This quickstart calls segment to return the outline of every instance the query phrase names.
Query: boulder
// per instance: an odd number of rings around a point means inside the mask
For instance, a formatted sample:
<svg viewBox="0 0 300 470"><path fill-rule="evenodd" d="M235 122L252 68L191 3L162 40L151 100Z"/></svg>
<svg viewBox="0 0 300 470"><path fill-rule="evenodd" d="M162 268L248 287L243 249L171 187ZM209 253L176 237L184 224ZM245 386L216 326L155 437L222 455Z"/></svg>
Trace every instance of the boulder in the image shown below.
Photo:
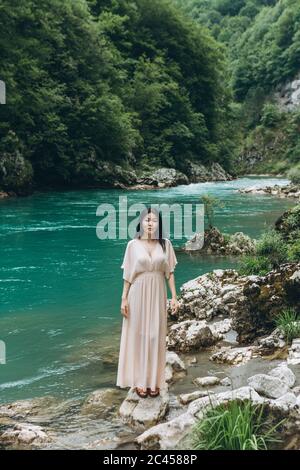
<svg viewBox="0 0 300 470"><path fill-rule="evenodd" d="M293 339L291 347L289 349L289 354L287 359L287 363L292 365L296 365L300 364L300 338Z"/></svg>
<svg viewBox="0 0 300 470"><path fill-rule="evenodd" d="M204 387L214 386L220 384L220 378L219 378L215 376L208 376L204 377L199 377L194 379L193 382L194 383L199 386Z"/></svg>
<svg viewBox="0 0 300 470"><path fill-rule="evenodd" d="M294 386L296 379L295 375L292 370L288 367L286 362L283 362L274 368L269 372L268 371L268 375L279 378L281 380L290 388Z"/></svg>
<svg viewBox="0 0 300 470"><path fill-rule="evenodd" d="M260 394L266 397L271 398L278 398L289 392L290 390L287 384L283 381L277 377L272 376L265 374L257 374L247 379L247 383Z"/></svg>
<svg viewBox="0 0 300 470"><path fill-rule="evenodd" d="M184 352L187 352L197 350L210 346L216 342L218 338L214 336L206 321L204 320L200 321L194 320L185 320L185 321L178 323L172 325L169 330L168 335L167 341L168 345L168 349Z"/></svg>
<svg viewBox="0 0 300 470"><path fill-rule="evenodd" d="M118 406L118 402L120 402L120 394L118 389L112 388L106 388L93 391L84 401L81 408L81 414L91 414L95 417L101 418L105 419L111 412L115 411L116 407Z"/></svg>
<svg viewBox="0 0 300 470"><path fill-rule="evenodd" d="M168 387L164 388L161 388L160 393L157 397L149 397L143 398L139 397L133 389L130 389L125 399L119 408L118 415L123 421L125 423L137 429L153 426L163 419L169 408L169 398Z"/></svg>
<svg viewBox="0 0 300 470"><path fill-rule="evenodd" d="M165 372L166 382L168 383L172 383L178 379L181 378L187 374L187 370L185 365L184 363L176 353L177 352L171 351L167 351L166 354L166 365Z"/></svg>
<svg viewBox="0 0 300 470"><path fill-rule="evenodd" d="M210 360L214 361L218 363L223 363L237 365L243 364L249 361L257 350L257 348L253 346L244 347L236 348L229 346L225 346L220 348L220 350L216 352L211 355Z"/></svg>
<svg viewBox="0 0 300 470"><path fill-rule="evenodd" d="M208 395L192 401L185 412L169 421L159 424L148 429L136 438L135 441L141 450L155 449L172 450L181 449L180 444L190 432L193 426L205 413L208 408L234 399L245 400L251 399L253 402L259 404L263 403L264 399L258 395L256 391L250 387L242 387L237 390ZM189 445L187 448L190 449Z"/></svg>
<svg viewBox="0 0 300 470"><path fill-rule="evenodd" d="M0 435L0 441L6 445L11 445L26 444L24 445L33 444L40 444L51 440L51 437L45 432L41 426L25 423L16 423L11 429L7 429L2 433Z"/></svg>

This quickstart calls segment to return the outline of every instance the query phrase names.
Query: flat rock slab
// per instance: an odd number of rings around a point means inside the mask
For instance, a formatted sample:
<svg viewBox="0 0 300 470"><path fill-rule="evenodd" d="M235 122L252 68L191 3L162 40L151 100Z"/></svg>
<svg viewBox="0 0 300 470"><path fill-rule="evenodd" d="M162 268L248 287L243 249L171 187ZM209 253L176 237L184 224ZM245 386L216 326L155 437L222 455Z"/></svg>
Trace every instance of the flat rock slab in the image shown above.
<svg viewBox="0 0 300 470"><path fill-rule="evenodd" d="M159 396L142 398L132 389L130 389L127 396L121 405L118 414L125 423L135 428L147 428L155 425L163 419L169 408L169 397L168 388L163 388L160 392Z"/></svg>

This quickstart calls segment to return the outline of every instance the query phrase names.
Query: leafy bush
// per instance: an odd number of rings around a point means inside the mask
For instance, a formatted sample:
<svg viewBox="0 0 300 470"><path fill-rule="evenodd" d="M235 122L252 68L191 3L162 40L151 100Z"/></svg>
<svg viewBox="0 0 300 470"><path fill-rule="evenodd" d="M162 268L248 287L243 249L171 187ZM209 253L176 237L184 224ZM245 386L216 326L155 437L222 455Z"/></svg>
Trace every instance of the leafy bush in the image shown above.
<svg viewBox="0 0 300 470"><path fill-rule="evenodd" d="M298 166L293 167L287 172L287 176L291 181L294 184L300 184L300 165L296 165Z"/></svg>
<svg viewBox="0 0 300 470"><path fill-rule="evenodd" d="M267 230L261 237L257 242L256 247L256 252L258 256L263 256L267 257L271 264L273 268L279 266L283 262L287 260L287 246L285 242L280 235L276 230L272 228Z"/></svg>
<svg viewBox="0 0 300 470"><path fill-rule="evenodd" d="M264 413L265 409L263 405L255 405L249 400L242 402L234 400L226 404L222 404L208 410L204 417L195 424L191 432L191 438L192 448L196 450L267 450L271 445L281 442L281 438L276 435L278 427L283 423L283 420L272 426L267 421Z"/></svg>
<svg viewBox="0 0 300 470"><path fill-rule="evenodd" d="M261 123L266 127L273 127L277 125L281 118L281 114L279 108L275 105L271 103L266 103L263 108L261 119Z"/></svg>

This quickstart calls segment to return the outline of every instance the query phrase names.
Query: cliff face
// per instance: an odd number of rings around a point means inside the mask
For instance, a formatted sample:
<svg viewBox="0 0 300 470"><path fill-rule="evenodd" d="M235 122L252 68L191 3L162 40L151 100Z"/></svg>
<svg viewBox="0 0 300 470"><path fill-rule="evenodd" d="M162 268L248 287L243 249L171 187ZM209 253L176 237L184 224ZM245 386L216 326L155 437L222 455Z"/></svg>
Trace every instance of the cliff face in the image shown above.
<svg viewBox="0 0 300 470"><path fill-rule="evenodd" d="M299 110L300 104L300 70L295 76L293 80L290 80L278 87L274 94L274 98L276 103L277 103L281 110L286 112L291 111L295 111Z"/></svg>
<svg viewBox="0 0 300 470"><path fill-rule="evenodd" d="M300 107L300 70L292 79L276 87L270 95L263 98L265 102L261 109L258 121L254 128L248 131L244 136L236 162L239 173L258 173L285 174L287 170L294 167L299 161L300 142L299 141L299 120L298 115Z"/></svg>

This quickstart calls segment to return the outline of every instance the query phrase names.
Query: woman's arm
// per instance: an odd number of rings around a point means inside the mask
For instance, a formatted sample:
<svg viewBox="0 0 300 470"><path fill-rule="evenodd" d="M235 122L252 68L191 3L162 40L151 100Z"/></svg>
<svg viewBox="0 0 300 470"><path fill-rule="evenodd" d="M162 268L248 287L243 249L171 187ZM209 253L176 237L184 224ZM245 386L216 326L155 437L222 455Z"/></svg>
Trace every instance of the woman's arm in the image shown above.
<svg viewBox="0 0 300 470"><path fill-rule="evenodd" d="M176 288L175 281L175 277L174 272L171 272L169 276L168 283L170 290L172 295L171 302L172 313L175 314L177 311L179 307L177 299Z"/></svg>
<svg viewBox="0 0 300 470"><path fill-rule="evenodd" d="M177 300L176 288L175 283L175 279L174 272L171 272L169 276L168 282L169 286L172 296L172 298L176 298Z"/></svg>
<svg viewBox="0 0 300 470"><path fill-rule="evenodd" d="M123 290L121 299L121 313L127 318L128 318L129 310L128 299L128 295L130 288L131 285L129 281L125 280L124 281L123 286Z"/></svg>

